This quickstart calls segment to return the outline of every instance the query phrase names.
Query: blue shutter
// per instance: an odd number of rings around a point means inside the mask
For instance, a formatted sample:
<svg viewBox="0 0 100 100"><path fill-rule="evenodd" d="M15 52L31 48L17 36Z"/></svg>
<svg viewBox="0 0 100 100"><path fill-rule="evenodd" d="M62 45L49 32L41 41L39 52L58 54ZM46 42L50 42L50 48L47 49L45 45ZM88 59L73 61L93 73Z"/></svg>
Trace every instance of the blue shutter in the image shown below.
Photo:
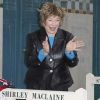
<svg viewBox="0 0 100 100"><path fill-rule="evenodd" d="M99 76L100 78L100 9L99 11L100 7L100 0L93 0L93 5L94 9L93 14L94 14L93 17L93 73L95 76ZM95 85L95 99L93 100L97 100L97 98L100 98L100 85Z"/></svg>

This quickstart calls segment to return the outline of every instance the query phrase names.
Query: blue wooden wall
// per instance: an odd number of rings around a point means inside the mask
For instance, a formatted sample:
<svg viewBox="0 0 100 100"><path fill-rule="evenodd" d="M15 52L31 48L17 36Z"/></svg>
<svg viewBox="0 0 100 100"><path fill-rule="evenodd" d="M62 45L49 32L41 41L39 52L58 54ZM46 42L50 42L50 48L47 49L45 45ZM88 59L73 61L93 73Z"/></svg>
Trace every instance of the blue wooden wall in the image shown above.
<svg viewBox="0 0 100 100"><path fill-rule="evenodd" d="M24 63L24 57L26 41L26 35L30 32L34 31L39 28L38 22L37 9L43 2L48 1L52 2L52 0L3 0L3 28L4 26L3 31L3 78L9 81L17 88L25 88L24 81L25 74L27 70L27 69Z"/></svg>

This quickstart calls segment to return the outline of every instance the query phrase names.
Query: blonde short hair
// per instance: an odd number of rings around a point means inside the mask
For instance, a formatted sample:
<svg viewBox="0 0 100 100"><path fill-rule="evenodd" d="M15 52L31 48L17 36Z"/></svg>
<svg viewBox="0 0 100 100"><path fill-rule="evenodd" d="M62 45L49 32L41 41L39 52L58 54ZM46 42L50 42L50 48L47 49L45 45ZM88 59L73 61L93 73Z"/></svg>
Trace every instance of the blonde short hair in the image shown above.
<svg viewBox="0 0 100 100"><path fill-rule="evenodd" d="M65 14L65 10L63 8L59 7L58 8L55 4L48 2L46 2L46 4L45 2L39 10L40 14L40 21L41 25L46 21L48 17L52 16L56 16L60 17L61 21L62 24L62 22Z"/></svg>

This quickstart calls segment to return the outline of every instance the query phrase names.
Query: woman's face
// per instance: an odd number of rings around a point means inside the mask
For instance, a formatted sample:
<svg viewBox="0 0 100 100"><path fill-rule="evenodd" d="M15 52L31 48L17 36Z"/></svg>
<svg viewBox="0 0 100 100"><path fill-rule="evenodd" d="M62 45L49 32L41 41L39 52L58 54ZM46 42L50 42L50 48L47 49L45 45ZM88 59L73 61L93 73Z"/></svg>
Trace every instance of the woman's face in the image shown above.
<svg viewBox="0 0 100 100"><path fill-rule="evenodd" d="M56 16L51 16L48 18L47 19L45 22L44 24L43 22L43 25L48 35L49 34L54 34L55 35L60 25L60 21L61 21L60 17Z"/></svg>

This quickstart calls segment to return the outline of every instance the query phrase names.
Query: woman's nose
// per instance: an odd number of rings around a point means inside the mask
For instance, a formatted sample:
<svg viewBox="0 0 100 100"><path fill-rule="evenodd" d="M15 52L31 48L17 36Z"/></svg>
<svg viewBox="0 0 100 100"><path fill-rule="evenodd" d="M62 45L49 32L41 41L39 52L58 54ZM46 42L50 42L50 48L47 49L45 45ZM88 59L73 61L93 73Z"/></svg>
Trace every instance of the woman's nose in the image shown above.
<svg viewBox="0 0 100 100"><path fill-rule="evenodd" d="M52 25L56 25L56 21L52 21Z"/></svg>

